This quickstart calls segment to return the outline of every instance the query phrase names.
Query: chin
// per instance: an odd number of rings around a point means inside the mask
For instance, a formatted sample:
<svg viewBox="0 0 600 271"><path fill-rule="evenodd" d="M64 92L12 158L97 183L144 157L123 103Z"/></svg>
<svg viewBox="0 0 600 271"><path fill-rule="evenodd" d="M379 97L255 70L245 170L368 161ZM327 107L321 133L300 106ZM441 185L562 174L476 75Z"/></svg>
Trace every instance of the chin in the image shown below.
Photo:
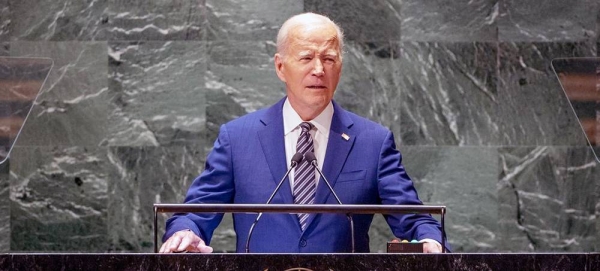
<svg viewBox="0 0 600 271"><path fill-rule="evenodd" d="M313 108L318 108L325 107L330 101L331 100L327 97L319 97L318 99L314 99L310 104Z"/></svg>

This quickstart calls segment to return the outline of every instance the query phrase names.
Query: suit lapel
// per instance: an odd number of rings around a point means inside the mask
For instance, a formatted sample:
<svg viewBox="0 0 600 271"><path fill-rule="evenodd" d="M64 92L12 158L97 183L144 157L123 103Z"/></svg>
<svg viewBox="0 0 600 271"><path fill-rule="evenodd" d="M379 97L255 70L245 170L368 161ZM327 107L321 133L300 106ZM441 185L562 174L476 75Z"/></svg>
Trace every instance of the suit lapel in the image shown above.
<svg viewBox="0 0 600 271"><path fill-rule="evenodd" d="M347 112L333 102L334 108L334 112L331 125L323 169L323 173L329 181L331 186L334 187L337 181L339 175L354 143L356 136L350 128L353 124ZM325 204L331 193L329 189L321 177L316 193L315 200L315 204Z"/></svg>
<svg viewBox="0 0 600 271"><path fill-rule="evenodd" d="M346 111L333 102L334 108L334 112L330 129L326 153L322 171L329 181L331 186L334 187L337 181L337 179L343 167L355 140L355 136L350 129L353 123ZM325 204L330 195L333 197L322 176L319 180L315 197L315 204ZM309 228L317 215L310 215L307 221Z"/></svg>
<svg viewBox="0 0 600 271"><path fill-rule="evenodd" d="M283 122L282 109L285 98L269 108L265 114L261 119L264 128L258 132L262 150L270 170L272 178L276 186L287 170L285 147ZM284 204L293 204L293 199L289 182L285 180L277 194L281 196Z"/></svg>

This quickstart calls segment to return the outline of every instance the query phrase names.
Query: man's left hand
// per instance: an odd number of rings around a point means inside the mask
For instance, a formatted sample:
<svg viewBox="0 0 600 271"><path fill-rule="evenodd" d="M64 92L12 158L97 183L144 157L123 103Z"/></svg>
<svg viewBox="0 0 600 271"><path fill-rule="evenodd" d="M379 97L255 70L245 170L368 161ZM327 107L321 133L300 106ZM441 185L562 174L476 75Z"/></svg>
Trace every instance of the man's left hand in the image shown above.
<svg viewBox="0 0 600 271"><path fill-rule="evenodd" d="M430 242L426 241L424 242L423 243L423 252L426 253L442 253L442 249L441 245L436 242Z"/></svg>

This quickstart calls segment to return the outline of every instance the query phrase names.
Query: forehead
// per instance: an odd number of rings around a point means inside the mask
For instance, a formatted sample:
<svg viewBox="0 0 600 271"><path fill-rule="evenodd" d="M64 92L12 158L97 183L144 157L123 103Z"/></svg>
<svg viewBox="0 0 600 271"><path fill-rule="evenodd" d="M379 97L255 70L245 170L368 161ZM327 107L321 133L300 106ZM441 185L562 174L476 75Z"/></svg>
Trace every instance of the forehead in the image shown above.
<svg viewBox="0 0 600 271"><path fill-rule="evenodd" d="M331 24L321 24L299 25L294 27L290 30L289 41L290 46L294 51L299 50L315 50L321 52L332 52L330 51L339 52L339 40L337 31Z"/></svg>

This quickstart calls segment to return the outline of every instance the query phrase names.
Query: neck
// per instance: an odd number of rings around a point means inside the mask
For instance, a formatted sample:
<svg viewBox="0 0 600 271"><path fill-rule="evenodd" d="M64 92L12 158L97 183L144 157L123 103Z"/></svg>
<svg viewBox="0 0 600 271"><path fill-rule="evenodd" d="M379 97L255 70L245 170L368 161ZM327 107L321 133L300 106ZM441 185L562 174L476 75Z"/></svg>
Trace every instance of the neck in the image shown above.
<svg viewBox="0 0 600 271"><path fill-rule="evenodd" d="M308 121L312 120L321 114L323 111L327 106L327 105L320 107L316 108L310 107L295 106L292 102L290 104L294 110L300 117L303 121Z"/></svg>

